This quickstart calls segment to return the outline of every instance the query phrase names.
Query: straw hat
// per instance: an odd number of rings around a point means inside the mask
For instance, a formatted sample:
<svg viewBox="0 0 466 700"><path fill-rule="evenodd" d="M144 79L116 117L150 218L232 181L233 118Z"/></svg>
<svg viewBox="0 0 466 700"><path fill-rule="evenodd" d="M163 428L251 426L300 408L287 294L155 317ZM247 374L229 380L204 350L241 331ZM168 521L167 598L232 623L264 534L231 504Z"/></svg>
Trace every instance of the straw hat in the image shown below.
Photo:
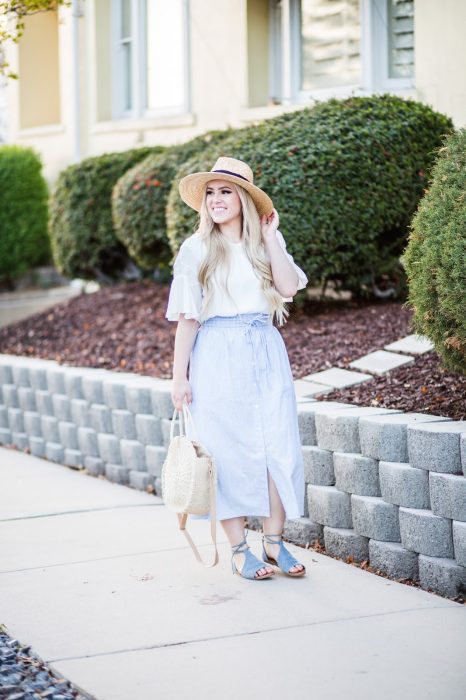
<svg viewBox="0 0 466 700"><path fill-rule="evenodd" d="M243 161L229 157L219 157L215 164L210 172L197 172L186 176L180 180L179 185L180 195L184 202L197 211L200 211L203 196L206 183L216 179L226 180L242 187L250 194L256 206L259 216L272 214L273 203L269 196L258 187L253 184L253 173L250 167Z"/></svg>

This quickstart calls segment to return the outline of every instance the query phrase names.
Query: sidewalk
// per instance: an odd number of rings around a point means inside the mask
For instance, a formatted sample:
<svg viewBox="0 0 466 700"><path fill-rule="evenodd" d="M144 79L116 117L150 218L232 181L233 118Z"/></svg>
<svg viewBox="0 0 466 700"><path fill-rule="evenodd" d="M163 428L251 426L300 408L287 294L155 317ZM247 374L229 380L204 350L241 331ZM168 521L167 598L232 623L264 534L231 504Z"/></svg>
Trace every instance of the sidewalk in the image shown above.
<svg viewBox="0 0 466 700"><path fill-rule="evenodd" d="M178 526L176 516L156 497L13 450L0 447L0 621L11 635L30 645L52 668L98 700L172 700L191 697L249 700L253 698L311 697L315 700L348 698L390 700L441 698L457 700L466 696L465 644L466 634L466 607L439 596L386 579L318 553L291 545L286 546L306 565L308 576L292 580L278 573L268 581L249 581L231 574L229 543L219 525L220 564L211 570L198 564ZM207 523L193 520L190 529L204 556L212 557ZM247 541L258 554L260 535L250 530Z"/></svg>
<svg viewBox="0 0 466 700"><path fill-rule="evenodd" d="M0 294L0 328L14 322L26 319L33 314L38 313L46 309L80 294L80 289L67 285L57 287L53 287L49 289L37 290L26 290Z"/></svg>

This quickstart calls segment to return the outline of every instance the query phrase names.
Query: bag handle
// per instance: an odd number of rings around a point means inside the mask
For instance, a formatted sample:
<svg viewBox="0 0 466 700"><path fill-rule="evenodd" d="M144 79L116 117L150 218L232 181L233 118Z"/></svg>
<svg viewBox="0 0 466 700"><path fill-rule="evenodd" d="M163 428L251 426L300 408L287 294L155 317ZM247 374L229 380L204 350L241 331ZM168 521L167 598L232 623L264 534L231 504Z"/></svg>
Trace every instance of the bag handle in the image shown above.
<svg viewBox="0 0 466 700"><path fill-rule="evenodd" d="M182 410L175 408L172 418L170 432L170 441L173 439L176 420L178 417L179 430L179 434L186 436L186 431L188 424L188 420L190 421L193 428L194 436L193 440L198 441L197 431L195 426L193 417L187 403L183 402L182 406Z"/></svg>

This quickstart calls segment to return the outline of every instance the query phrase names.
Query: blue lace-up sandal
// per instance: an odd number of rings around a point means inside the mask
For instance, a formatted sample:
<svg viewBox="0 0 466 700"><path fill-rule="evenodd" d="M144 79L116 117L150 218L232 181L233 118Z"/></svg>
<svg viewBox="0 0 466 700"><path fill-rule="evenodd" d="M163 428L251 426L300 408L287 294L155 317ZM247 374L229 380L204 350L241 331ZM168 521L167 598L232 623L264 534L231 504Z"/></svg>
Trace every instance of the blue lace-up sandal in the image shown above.
<svg viewBox="0 0 466 700"><path fill-rule="evenodd" d="M262 538L263 546L262 558L264 562L277 566L287 575L293 577L299 577L306 574L306 570L303 564L296 559L285 547L281 534L271 535L263 534ZM272 544L280 544L280 550L277 559L270 557L265 550L265 542ZM301 570L293 572L289 570L297 565L303 567ZM274 537L278 537L278 540L273 540Z"/></svg>
<svg viewBox="0 0 466 700"><path fill-rule="evenodd" d="M231 561L233 574L237 573L246 578L256 580L268 579L275 575L275 571L270 571L269 573L262 575L255 575L259 570L265 568L263 562L254 555L250 550L249 546L246 541L247 535L240 543L231 547L232 551L232 556ZM237 568L233 557L238 553L244 553L245 557L243 566L241 571Z"/></svg>

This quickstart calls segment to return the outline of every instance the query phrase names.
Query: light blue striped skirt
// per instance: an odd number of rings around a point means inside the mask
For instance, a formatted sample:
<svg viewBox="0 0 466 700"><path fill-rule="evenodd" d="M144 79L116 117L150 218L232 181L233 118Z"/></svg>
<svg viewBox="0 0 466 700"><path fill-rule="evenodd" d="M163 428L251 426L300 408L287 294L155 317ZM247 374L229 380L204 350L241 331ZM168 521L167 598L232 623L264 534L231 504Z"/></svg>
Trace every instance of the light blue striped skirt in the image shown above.
<svg viewBox="0 0 466 700"><path fill-rule="evenodd" d="M288 519L294 519L304 515L304 476L302 451L298 426L297 408L291 369L284 340L267 312L210 317L199 327L191 353L188 378L192 389L192 402L189 406L193 419L198 439L213 456L217 467L217 520L241 516L270 516L267 469L275 483ZM210 520L210 515L189 517ZM188 424L187 437L195 437Z"/></svg>

